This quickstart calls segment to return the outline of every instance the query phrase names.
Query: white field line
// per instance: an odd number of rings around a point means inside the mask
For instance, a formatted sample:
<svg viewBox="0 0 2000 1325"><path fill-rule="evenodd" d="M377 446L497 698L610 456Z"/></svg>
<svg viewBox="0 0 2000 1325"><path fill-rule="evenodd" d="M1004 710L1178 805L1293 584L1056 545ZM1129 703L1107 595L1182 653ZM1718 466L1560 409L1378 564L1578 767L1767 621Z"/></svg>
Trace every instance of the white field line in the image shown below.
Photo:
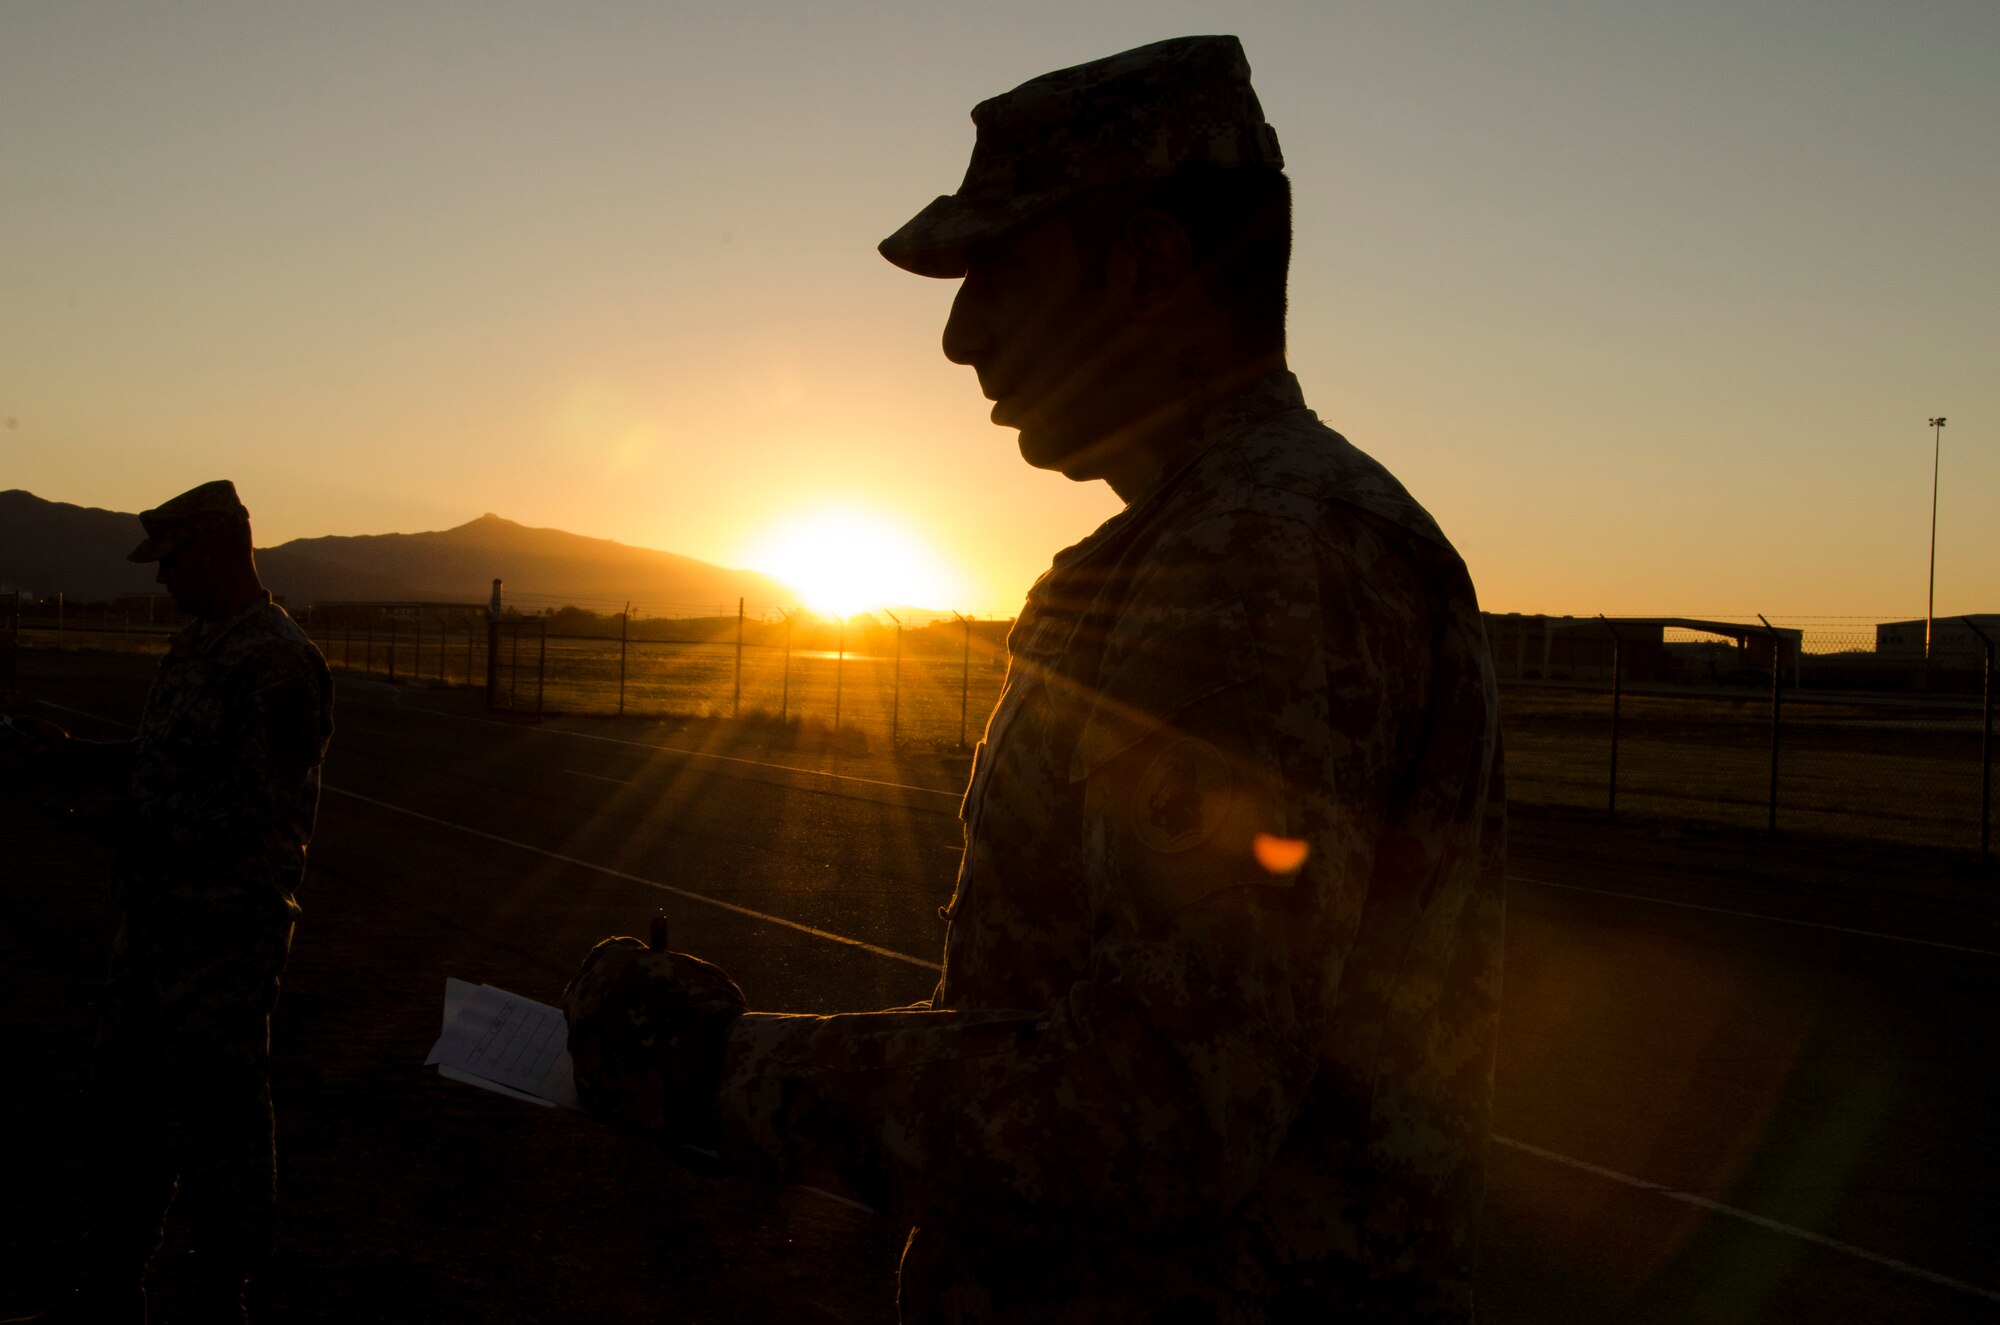
<svg viewBox="0 0 2000 1325"><path fill-rule="evenodd" d="M1611 889L1591 889L1579 883L1555 883L1546 879L1531 879L1525 875L1507 875L1507 883L1525 883L1539 889L1559 889L1565 893L1589 893L1595 897L1609 897L1657 907L1673 907L1679 911L1705 911L1711 915L1729 915L1743 921L1767 921L1773 925L1795 925L1801 929L1819 929L1835 935L1851 935L1857 939L1879 939L1884 943L1904 943L1954 953L1969 953L1975 957L2000 957L2000 951L1891 934L1873 929L1851 929L1845 925L1823 925L1818 921L1797 921L1783 915L1769 915L1763 911L1735 911L1729 907L1705 907L1699 903L1681 903L1665 897L1647 897L1642 893L1617 893ZM915 791L929 797L949 797L955 802L965 794L931 787L915 787L909 783L892 783L788 765L775 765L759 759L741 759L735 755L713 755L707 751L691 751L677 745L662 745L567 731L546 731L452 713L397 705L400 711L466 723L479 723L484 727L505 727L511 731L525 731L537 737L573 737L578 741L599 741L605 745L625 745L641 751L663 751L672 755L687 755L692 759L708 759L785 773L797 773L843 783L863 783L869 787L891 787L897 791ZM130 730L131 725L44 700L35 702L47 708ZM613 783L621 780L573 769L562 769L562 773L569 773Z"/></svg>
<svg viewBox="0 0 2000 1325"><path fill-rule="evenodd" d="M2000 951L1939 942L1878 931L1832 925L1773 915L1671 900L1640 894L1564 884L1510 873L1508 882L1584 893L1651 904L1808 928L1843 934L1985 956L2000 956ZM593 734L520 727L514 724L420 708L403 710L549 736L561 736L722 761L755 767L922 793L959 800L963 792L870 779L695 750ZM562 770L592 777L578 770Z"/></svg>
<svg viewBox="0 0 2000 1325"><path fill-rule="evenodd" d="M955 802L962 798L962 792L855 776L806 767L780 764L682 747L565 730L524 727L516 724L411 706L395 705L399 712L412 712L450 720L492 726L538 736L567 738L668 753L771 770L949 798Z"/></svg>
<svg viewBox="0 0 2000 1325"><path fill-rule="evenodd" d="M435 825L619 879L846 946L857 948L889 959L933 971L943 970L939 963L824 930L782 917L734 904L703 894L491 833L345 789L323 784L323 790Z"/></svg>
<svg viewBox="0 0 2000 1325"><path fill-rule="evenodd" d="M1954 1290L2000 1301L1999 1293L1757 1214L1493 1133L1495 1143L1565 1166L1714 1213L1721 1214ZM926 969L942 970L936 963L620 871L513 840L359 794L335 788L327 788L352 799L491 841L775 924Z"/></svg>
<svg viewBox="0 0 2000 1325"><path fill-rule="evenodd" d="M2000 1293L1729 1205L1493 1133L1493 1142L1551 1162L1710 1212L1725 1215L1916 1278L1985 1299L2000 1301ZM939 964L697 893L507 838L330 785L325 790L445 828L654 889L929 970L942 970ZM93 714L42 701L45 706L107 722ZM1608 892L1604 895L1644 901L1656 900L1637 895ZM1522 879L1517 881L1560 887L1540 880ZM1893 935L1870 935L1895 940Z"/></svg>
<svg viewBox="0 0 2000 1325"><path fill-rule="evenodd" d="M1774 915L1691 903L1632 893L1562 883L1510 874L1509 882L1748 919L1988 957L2000 956L2000 950L1956 945L1885 932L1838 926ZM544 730L439 711L398 705L398 710L526 732L537 735L565 737L664 752L828 779L897 789L958 800L963 792L871 779L696 750L585 733ZM41 705L130 729L130 725L41 699ZM577 770L561 770L589 777L602 777Z"/></svg>
<svg viewBox="0 0 2000 1325"><path fill-rule="evenodd" d="M1952 944L1906 936L1706 905L1660 898L1646 895L1567 884L1509 874L1506 881L1566 891L1578 892L1694 911L1744 918L1856 936L1991 957L2000 956L2000 951Z"/></svg>
<svg viewBox="0 0 2000 1325"><path fill-rule="evenodd" d="M1918 1266L1707 1198L1626 1174L1504 1136L1490 1134L1495 1143L1548 1161L1710 1212L1737 1219L1770 1231L1785 1235L1951 1289L1993 1301L2000 1301L1999 1291L1930 1271Z"/></svg>

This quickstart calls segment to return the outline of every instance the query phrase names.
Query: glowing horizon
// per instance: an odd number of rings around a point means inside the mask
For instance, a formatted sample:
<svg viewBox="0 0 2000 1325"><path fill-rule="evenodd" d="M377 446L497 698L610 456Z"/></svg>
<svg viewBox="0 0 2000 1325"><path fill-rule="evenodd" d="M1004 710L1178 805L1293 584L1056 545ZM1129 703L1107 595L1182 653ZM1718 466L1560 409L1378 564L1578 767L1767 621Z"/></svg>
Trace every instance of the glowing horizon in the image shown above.
<svg viewBox="0 0 2000 1325"><path fill-rule="evenodd" d="M260 6L153 10L76 0L0 5L0 291L0 488L132 512L214 477L237 481L260 540L451 528L483 512L730 566L791 518L851 498L916 542L899 556L947 581L813 592L980 613L1013 612L1052 557L1119 509L1109 489L1031 469L938 339L957 286L893 269L874 246L965 172L974 103L1049 70L1175 34L1194 20L1130 0L1025 0L1000 10L931 5L605 6ZM1310 408L1400 478L1465 557L1485 609L1560 614L1919 618L1928 599L1935 416L1947 416L1937 490L1935 602L1939 615L2000 609L2000 445L2000 318L1998 80L2000 6L1822 6L1805 26L1777 5L1615 6L1571 22L1537 2L1472 6L1263 6L1228 11L1287 159L1296 202L1287 345Z"/></svg>
<svg viewBox="0 0 2000 1325"><path fill-rule="evenodd" d="M936 553L892 517L858 506L825 506L786 518L757 537L739 560L745 568L768 574L800 593L806 609L845 619L859 612L910 606L936 611L950 610L961 593Z"/></svg>

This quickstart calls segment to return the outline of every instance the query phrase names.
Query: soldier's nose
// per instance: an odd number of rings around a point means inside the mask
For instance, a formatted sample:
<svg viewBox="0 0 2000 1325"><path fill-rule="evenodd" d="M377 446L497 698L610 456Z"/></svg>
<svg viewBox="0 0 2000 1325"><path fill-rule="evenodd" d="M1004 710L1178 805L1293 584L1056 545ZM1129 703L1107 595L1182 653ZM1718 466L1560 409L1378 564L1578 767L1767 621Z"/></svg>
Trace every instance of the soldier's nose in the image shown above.
<svg viewBox="0 0 2000 1325"><path fill-rule="evenodd" d="M990 339L974 298L968 298L969 282L962 284L954 300L942 337L943 353L948 360L957 364L974 365L990 346Z"/></svg>

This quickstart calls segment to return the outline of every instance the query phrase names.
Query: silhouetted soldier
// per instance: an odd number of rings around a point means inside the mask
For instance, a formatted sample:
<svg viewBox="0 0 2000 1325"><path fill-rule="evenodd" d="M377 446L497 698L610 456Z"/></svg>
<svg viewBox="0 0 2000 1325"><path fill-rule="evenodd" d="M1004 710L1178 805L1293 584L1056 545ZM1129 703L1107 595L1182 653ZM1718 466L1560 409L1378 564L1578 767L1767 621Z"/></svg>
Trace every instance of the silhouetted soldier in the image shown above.
<svg viewBox="0 0 2000 1325"><path fill-rule="evenodd" d="M973 110L978 136L965 180L881 245L887 258L914 273L963 279L943 336L946 356L971 367L1029 464L1111 484L1127 506L1038 580L1009 638L1010 670L962 802L967 848L947 918L943 976L928 1007L834 1017L746 1013L733 983L709 965L619 938L595 948L566 995L579 1089L596 1108L812 1181L838 1184L915 1225L901 1264L904 1321L1469 1321L1499 994L1504 807L1492 669L1470 578L1437 526L1392 476L1309 413L1283 356L1290 187L1234 37L1166 41L1036 79Z"/></svg>
<svg viewBox="0 0 2000 1325"><path fill-rule="evenodd" d="M116 845L113 895L120 909L90 1093L88 1221L82 1286L41 1320L142 1322L147 1314L143 1280L177 1187L195 1247L188 1321L239 1321L245 1277L270 1253L276 1207L273 1125L268 1078L269 1021L289 947L318 796L319 769L332 729L332 685L320 652L262 587L255 569L248 516L230 482L208 482L140 516L146 535L129 559L158 564L158 580L194 621L176 633L148 696L135 739L105 743L76 740L56 724L17 716L15 740L110 793L77 813L78 823Z"/></svg>

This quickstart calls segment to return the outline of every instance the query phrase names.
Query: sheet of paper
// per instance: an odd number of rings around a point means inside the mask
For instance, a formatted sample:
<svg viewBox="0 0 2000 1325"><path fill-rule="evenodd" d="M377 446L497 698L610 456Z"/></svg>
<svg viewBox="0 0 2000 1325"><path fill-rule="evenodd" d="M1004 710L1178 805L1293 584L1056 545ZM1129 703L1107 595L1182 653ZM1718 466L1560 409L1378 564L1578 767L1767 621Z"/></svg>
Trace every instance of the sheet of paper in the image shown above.
<svg viewBox="0 0 2000 1325"><path fill-rule="evenodd" d="M441 1076L540 1105L578 1108L570 1059L566 1049L567 1025L560 1009L519 997L494 987L448 978L445 991L442 1032L425 1063L437 1066ZM802 1189L861 1212L875 1214L873 1207L818 1187L806 1186ZM714 1161L718 1152L704 1147L686 1146L687 1150Z"/></svg>
<svg viewBox="0 0 2000 1325"><path fill-rule="evenodd" d="M491 986L447 979L443 1030L425 1062L439 1066L440 1075L539 1103L575 1108L577 1104L570 1058L566 1049L567 1027L561 1010Z"/></svg>

